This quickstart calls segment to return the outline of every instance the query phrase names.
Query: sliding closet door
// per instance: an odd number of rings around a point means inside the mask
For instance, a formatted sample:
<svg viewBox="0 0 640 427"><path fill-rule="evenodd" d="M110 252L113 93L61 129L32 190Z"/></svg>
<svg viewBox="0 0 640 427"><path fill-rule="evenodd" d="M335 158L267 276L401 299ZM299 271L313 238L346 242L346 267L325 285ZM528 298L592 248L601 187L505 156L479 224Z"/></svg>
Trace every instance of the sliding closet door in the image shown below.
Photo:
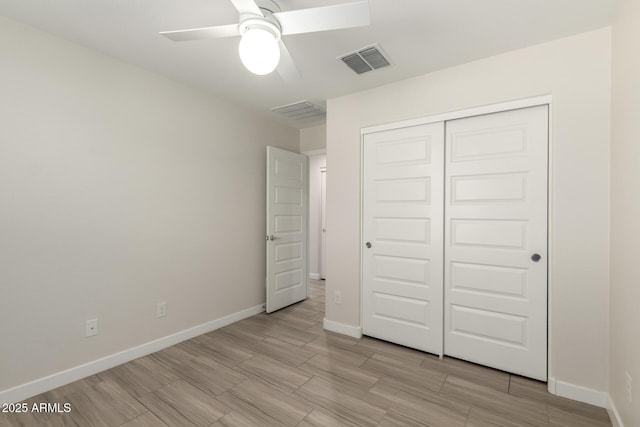
<svg viewBox="0 0 640 427"><path fill-rule="evenodd" d="M548 117L548 106L535 107L451 121L446 123L445 257L445 354L540 380L547 379L547 211Z"/></svg>
<svg viewBox="0 0 640 427"><path fill-rule="evenodd" d="M370 134L364 136L363 227L362 251L363 267L363 334L442 355L442 338L443 228L443 203L444 127L443 122Z"/></svg>

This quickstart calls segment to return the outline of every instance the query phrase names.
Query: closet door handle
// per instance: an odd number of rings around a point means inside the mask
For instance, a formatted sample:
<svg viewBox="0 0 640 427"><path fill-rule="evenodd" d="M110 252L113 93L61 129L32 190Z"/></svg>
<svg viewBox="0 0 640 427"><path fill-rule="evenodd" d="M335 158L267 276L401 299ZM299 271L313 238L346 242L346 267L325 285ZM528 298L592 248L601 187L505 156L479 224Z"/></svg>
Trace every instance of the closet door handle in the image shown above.
<svg viewBox="0 0 640 427"><path fill-rule="evenodd" d="M534 262L539 262L542 257L538 254L536 253L531 256L531 260Z"/></svg>
<svg viewBox="0 0 640 427"><path fill-rule="evenodd" d="M365 246L368 248L371 248L372 246L373 245L369 242L366 242Z"/></svg>

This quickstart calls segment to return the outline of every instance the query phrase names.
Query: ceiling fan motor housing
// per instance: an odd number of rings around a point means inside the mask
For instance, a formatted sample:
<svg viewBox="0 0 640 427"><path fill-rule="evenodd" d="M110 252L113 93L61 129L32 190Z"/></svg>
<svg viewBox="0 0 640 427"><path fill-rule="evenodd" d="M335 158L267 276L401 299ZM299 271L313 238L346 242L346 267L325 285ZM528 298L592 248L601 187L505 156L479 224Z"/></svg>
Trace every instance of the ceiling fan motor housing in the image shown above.
<svg viewBox="0 0 640 427"><path fill-rule="evenodd" d="M281 11L281 9L275 1L271 0L256 0L255 2L263 14L265 16L261 16L250 14L241 14L240 18L239 31L241 36L251 28L259 28L264 29L274 34L276 41L280 40L282 31L281 26L273 14Z"/></svg>
<svg viewBox="0 0 640 427"><path fill-rule="evenodd" d="M277 20L271 16L267 17L262 17L254 15L246 15L241 17L241 21L239 25L239 32L242 37L248 30L255 28L259 28L268 31L273 34L276 41L279 41L281 37L281 28Z"/></svg>
<svg viewBox="0 0 640 427"><path fill-rule="evenodd" d="M255 2L256 4L262 11L265 15L270 14L281 12L281 8L279 6L275 1L271 0L256 0Z"/></svg>

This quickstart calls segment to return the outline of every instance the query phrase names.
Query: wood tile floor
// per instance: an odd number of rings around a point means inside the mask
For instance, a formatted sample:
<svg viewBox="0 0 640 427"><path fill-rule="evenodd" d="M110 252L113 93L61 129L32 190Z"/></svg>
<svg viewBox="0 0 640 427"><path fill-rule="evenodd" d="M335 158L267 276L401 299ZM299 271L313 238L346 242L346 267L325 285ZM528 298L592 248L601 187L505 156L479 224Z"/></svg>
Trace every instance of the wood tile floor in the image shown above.
<svg viewBox="0 0 640 427"><path fill-rule="evenodd" d="M440 426L444 427L525 426L612 426L604 409L553 396L547 393L545 384L450 358L442 360L430 355L370 338L354 339L326 332L321 328L324 309L324 286L322 281L311 281L310 299L270 315L261 314L82 380L32 398L26 402L71 403L72 412L65 414L0 414L0 426L124 426L129 427L196 426L211 427L234 426Z"/></svg>

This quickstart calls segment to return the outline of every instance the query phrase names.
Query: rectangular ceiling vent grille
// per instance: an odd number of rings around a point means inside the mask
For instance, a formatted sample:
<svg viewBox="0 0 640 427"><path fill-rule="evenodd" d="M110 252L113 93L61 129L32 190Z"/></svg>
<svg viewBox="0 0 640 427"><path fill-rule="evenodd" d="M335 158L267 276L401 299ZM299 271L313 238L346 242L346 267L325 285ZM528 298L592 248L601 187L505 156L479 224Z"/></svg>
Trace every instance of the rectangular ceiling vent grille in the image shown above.
<svg viewBox="0 0 640 427"><path fill-rule="evenodd" d="M298 102L282 106L276 107L269 109L273 112L284 116L290 119L298 121L320 119L324 119L327 113L319 107L305 100Z"/></svg>
<svg viewBox="0 0 640 427"><path fill-rule="evenodd" d="M366 47L354 52L344 55L338 58L357 74L361 74L391 65L389 60L379 45L375 44L375 45Z"/></svg>

